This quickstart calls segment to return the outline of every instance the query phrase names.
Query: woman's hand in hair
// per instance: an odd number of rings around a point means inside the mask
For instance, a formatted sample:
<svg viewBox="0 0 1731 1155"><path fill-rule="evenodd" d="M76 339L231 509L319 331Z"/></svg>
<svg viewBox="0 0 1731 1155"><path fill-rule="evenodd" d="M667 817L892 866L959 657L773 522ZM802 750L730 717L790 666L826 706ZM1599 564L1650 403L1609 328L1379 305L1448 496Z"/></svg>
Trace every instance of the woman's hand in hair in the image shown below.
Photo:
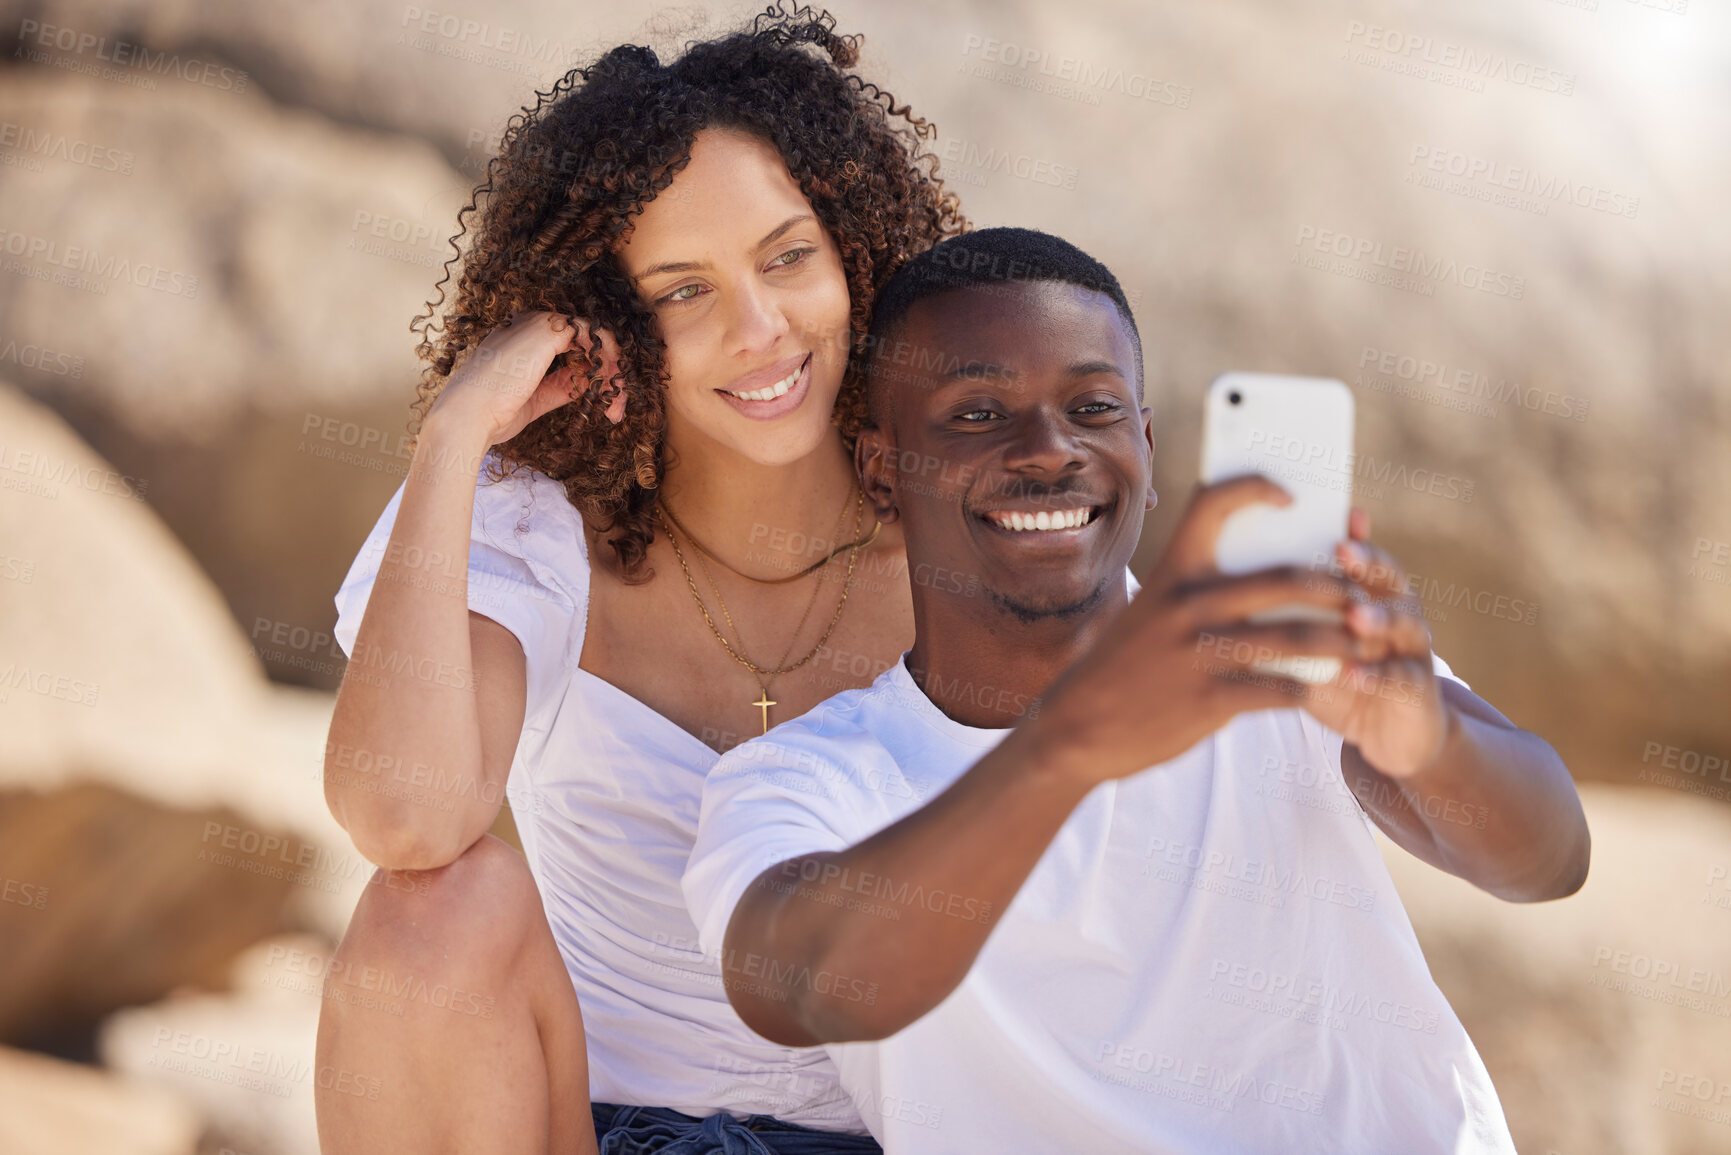
<svg viewBox="0 0 1731 1155"><path fill-rule="evenodd" d="M625 403L616 341L605 329L592 331L587 322L548 312L522 312L493 330L457 365L428 413L483 429L489 446L512 439L534 420L581 397L590 385L590 366L598 359L602 383L612 383L616 390L605 412L615 425L623 419ZM569 363L553 369L553 360L570 351Z"/></svg>

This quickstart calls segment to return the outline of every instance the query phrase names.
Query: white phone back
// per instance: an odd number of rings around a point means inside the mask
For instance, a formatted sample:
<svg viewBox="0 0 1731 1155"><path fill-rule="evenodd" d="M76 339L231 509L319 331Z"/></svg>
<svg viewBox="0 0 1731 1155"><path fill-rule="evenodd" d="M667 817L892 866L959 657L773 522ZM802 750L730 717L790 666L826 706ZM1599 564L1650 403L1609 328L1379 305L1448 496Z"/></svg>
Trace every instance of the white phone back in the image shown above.
<svg viewBox="0 0 1731 1155"><path fill-rule="evenodd" d="M1354 396L1341 380L1231 371L1212 382L1206 402L1202 478L1205 484L1251 473L1263 473L1291 493L1295 502L1286 508L1259 503L1237 511L1223 524L1216 557L1221 571L1232 575L1290 563L1324 569L1332 559L1335 543L1346 538L1353 476Z"/></svg>

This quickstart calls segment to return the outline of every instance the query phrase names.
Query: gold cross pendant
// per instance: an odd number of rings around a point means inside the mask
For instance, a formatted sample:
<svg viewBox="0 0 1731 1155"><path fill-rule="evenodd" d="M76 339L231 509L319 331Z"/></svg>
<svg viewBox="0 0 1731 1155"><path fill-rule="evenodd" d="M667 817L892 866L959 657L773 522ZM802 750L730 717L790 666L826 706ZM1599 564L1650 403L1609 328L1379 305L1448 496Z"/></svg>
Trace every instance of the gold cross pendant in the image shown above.
<svg viewBox="0 0 1731 1155"><path fill-rule="evenodd" d="M751 704L759 708L762 716L762 733L767 734L768 725L767 718L768 708L778 703L767 698L767 687L760 687L760 698Z"/></svg>

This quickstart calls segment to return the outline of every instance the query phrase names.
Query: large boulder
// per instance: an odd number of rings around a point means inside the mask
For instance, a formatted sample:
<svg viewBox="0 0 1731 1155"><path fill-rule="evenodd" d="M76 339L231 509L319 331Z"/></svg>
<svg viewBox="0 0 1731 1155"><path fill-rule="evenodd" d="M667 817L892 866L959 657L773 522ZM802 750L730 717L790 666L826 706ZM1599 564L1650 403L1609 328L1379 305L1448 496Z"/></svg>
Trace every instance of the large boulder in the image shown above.
<svg viewBox="0 0 1731 1155"><path fill-rule="evenodd" d="M29 377L35 390L78 398L145 438L198 443L217 437L251 409L293 419L402 394L418 372L407 322L428 299L469 182L414 139L334 126L314 115L274 105L255 89L218 98L199 86L166 82L151 90L95 82L63 71L0 70L0 97L15 125L18 162L0 168L0 202L6 203L5 250L28 272L5 278L1 290L8 337L58 354Z"/></svg>
<svg viewBox="0 0 1731 1155"><path fill-rule="evenodd" d="M0 599L0 685L7 740L0 754L0 787L51 788L81 779L104 782L185 809L227 806L251 820L322 839L343 837L323 805L319 782L330 697L271 685L212 585L122 474L93 453L48 409L0 383L0 427L6 430L0 474L0 538L6 549L6 596Z"/></svg>
<svg viewBox="0 0 1731 1155"><path fill-rule="evenodd" d="M49 410L0 385L0 544L0 869L30 891L29 901L0 903L7 945L0 963L0 1033L42 1036L92 1020L119 1005L156 998L181 983L222 984L232 954L261 935L292 927L315 927L336 936L372 872L325 809L321 784L323 746L331 708L329 695L271 685L211 584L120 473L89 451Z"/></svg>
<svg viewBox="0 0 1731 1155"><path fill-rule="evenodd" d="M423 142L276 105L255 87L231 93L165 79L153 89L97 81L62 70L0 69L0 100L9 109L0 139L14 162L0 168L0 200L6 215L0 252L30 273L0 277L0 371L48 402L135 485L214 579L276 679L331 690L340 678L341 657L329 640L332 595L359 542L407 468L407 420L419 369L408 324L433 293L457 213L472 184ZM324 636L323 646L290 645L272 638Z"/></svg>
<svg viewBox="0 0 1731 1155"><path fill-rule="evenodd" d="M49 62L122 58L126 72L222 97L237 91L263 90L281 104L311 108L331 120L415 135L438 145L455 165L483 163L507 117L574 66L587 63L604 48L629 40L672 52L682 41L749 18L757 6L747 4L725 13L710 5L552 5L540 0L501 0L481 10L458 11L448 4L312 3L260 0L243 5L213 0L10 0L0 6L6 26L21 29L19 40ZM148 46L148 57L113 47L117 41Z"/></svg>

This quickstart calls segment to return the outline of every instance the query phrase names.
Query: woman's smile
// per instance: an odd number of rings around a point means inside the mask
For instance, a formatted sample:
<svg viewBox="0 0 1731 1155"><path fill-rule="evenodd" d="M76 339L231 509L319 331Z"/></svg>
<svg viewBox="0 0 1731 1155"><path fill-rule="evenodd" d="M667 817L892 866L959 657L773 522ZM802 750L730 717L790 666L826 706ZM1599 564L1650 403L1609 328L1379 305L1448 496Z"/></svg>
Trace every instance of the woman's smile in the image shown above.
<svg viewBox="0 0 1731 1155"><path fill-rule="evenodd" d="M780 362L766 370L761 370L738 379L727 388L714 391L745 416L759 420L768 420L780 417L797 409L808 395L811 375L811 355L807 353ZM772 378L768 384L758 384L767 377ZM793 368L786 369L790 361Z"/></svg>

